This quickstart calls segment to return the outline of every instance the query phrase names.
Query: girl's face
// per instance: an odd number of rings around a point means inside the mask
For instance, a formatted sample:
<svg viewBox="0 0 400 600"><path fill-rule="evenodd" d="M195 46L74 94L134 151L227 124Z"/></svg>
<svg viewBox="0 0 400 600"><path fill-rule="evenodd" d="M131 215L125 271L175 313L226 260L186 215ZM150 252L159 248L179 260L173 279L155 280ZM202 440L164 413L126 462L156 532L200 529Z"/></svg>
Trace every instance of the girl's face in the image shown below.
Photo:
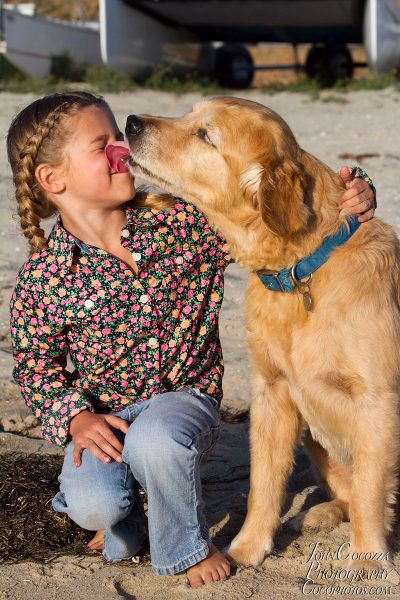
<svg viewBox="0 0 400 600"><path fill-rule="evenodd" d="M70 136L64 150L64 159L59 168L61 177L65 186L64 198L58 197L61 211L63 202L68 201L70 209L72 203L78 208L114 208L132 199L135 195L134 178L128 173L111 172L104 150L106 145L123 139L123 135L119 130L112 112L104 108L91 106L81 110L66 121L64 126L70 131Z"/></svg>

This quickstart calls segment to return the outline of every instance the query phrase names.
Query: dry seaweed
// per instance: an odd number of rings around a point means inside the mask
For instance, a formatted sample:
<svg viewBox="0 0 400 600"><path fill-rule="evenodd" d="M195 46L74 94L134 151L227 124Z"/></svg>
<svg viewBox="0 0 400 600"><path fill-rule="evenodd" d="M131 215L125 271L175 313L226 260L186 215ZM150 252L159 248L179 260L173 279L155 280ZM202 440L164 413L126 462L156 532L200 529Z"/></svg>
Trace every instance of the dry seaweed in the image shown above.
<svg viewBox="0 0 400 600"><path fill-rule="evenodd" d="M83 554L86 550L86 545L93 533L81 529L65 515L55 512L51 505L52 498L58 490L58 482L57 478L62 466L62 456L31 454L2 454L0 458L0 563L27 560L46 561L62 554Z"/></svg>

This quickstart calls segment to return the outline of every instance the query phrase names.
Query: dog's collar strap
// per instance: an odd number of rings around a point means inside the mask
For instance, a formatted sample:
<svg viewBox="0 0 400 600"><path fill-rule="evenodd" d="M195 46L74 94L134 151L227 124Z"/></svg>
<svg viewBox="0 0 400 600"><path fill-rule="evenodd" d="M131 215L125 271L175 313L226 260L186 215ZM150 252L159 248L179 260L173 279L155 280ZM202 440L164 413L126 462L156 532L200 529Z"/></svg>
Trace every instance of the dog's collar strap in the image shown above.
<svg viewBox="0 0 400 600"><path fill-rule="evenodd" d="M334 234L324 239L322 243L317 250L294 264L292 267L277 271L260 270L256 272L261 281L268 290L274 291L291 292L300 284L302 279L311 275L327 261L333 250L342 245L347 241L358 228L360 224L357 218L353 217Z"/></svg>

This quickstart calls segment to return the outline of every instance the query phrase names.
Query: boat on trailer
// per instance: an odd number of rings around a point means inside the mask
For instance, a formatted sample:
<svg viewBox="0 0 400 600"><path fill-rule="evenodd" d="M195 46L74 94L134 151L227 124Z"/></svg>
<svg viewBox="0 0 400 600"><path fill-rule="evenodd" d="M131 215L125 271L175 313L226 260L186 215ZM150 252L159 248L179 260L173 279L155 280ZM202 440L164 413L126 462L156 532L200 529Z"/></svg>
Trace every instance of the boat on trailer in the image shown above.
<svg viewBox="0 0 400 600"><path fill-rule="evenodd" d="M244 45L262 42L283 42L295 45L306 43L311 45L304 68L308 75L315 76L331 69L333 78L351 77L355 66L365 66L353 63L348 44L365 44L369 67L382 71L400 66L400 0L100 0L100 22L102 59L114 70L137 76L145 69L163 64L194 67L201 73L214 75L223 85L236 88L249 86L255 69L282 69L282 65L255 67L250 54Z"/></svg>
<svg viewBox="0 0 400 600"><path fill-rule="evenodd" d="M351 77L355 65L347 45L364 42L369 66L379 71L400 67L400 0L99 0L100 23L69 22L34 15L34 3L16 6L4 4L0 0L1 20L1 49L16 66L35 77L46 77L50 72L52 57L66 54L76 63L86 65L106 64L114 71L137 77L163 65L169 65L177 69L194 69L199 73L213 76L223 85L234 88L244 88L250 85L255 69L299 68L299 65L254 65L251 55L245 45L263 42L283 42L295 45L307 43L311 45L303 69L312 77L331 72L333 79ZM27 6L31 6L29 15L23 12Z"/></svg>
<svg viewBox="0 0 400 600"><path fill-rule="evenodd" d="M337 76L349 76L352 69L351 56L344 43L362 43L362 20L365 0L100 0L101 45L103 61L115 70L134 75L140 75L144 67L155 66L165 63L180 66L188 63L202 73L214 75L222 84L232 87L245 87L250 84L255 68L250 54L244 45L260 42L273 42L322 44L330 49L330 59L341 65L342 71ZM321 58L321 52L315 49L308 61L307 69L310 73ZM157 30L152 27L157 22Z"/></svg>

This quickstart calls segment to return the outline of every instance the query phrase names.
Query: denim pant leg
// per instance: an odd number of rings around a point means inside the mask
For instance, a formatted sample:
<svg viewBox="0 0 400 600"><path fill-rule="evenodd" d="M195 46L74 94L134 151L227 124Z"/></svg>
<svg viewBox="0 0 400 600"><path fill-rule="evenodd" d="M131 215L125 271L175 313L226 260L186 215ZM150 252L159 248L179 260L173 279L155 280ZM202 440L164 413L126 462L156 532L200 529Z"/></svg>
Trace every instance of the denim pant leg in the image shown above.
<svg viewBox="0 0 400 600"><path fill-rule="evenodd" d="M72 442L66 448L62 470L59 477L60 485L60 490L53 499L52 506L56 511L65 513L82 528L90 530L103 530L103 556L110 561L117 561L129 558L135 555L141 549L146 533L146 519L141 501L135 489L135 480L128 464L115 462L104 463L94 456L87 449L82 452L82 463L80 467L76 467L73 460L73 452L74 446ZM124 412L115 415L124 417Z"/></svg>
<svg viewBox="0 0 400 600"><path fill-rule="evenodd" d="M152 567L156 574L163 575L173 574L184 570L202 560L208 555L210 543L208 528L204 515L199 465L203 458L215 443L218 436L220 419L217 401L191 387L179 392L169 392L153 397L143 408L130 427L126 435L122 457L129 465L134 476L147 491L149 532Z"/></svg>

